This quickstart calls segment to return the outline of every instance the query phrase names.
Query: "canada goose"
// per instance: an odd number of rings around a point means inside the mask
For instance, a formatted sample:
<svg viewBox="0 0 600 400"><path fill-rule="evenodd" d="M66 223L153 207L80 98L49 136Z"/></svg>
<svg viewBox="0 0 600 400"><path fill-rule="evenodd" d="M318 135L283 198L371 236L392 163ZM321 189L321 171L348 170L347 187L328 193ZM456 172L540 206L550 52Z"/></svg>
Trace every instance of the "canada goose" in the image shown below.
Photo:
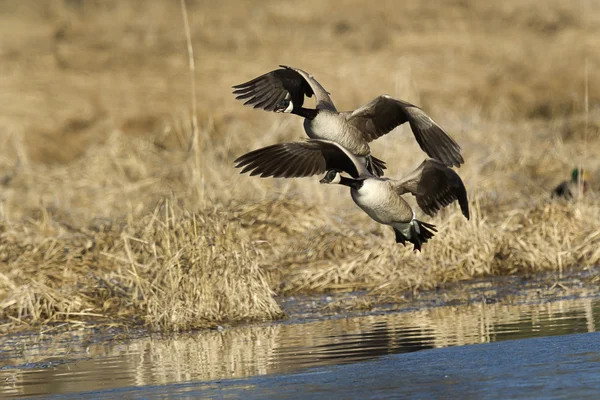
<svg viewBox="0 0 600 400"><path fill-rule="evenodd" d="M281 65L281 69L274 70L245 83L233 86L235 98L246 102L243 104L269 111L291 113L304 117L304 129L310 138L330 140L339 143L356 156L364 157L369 171L376 176L382 176L385 163L371 156L368 143L388 133L399 125L408 122L420 147L428 156L436 159L448 166L459 166L464 162L460 147L437 123L418 107L402 100L395 99L387 95L381 95L354 111L338 112L328 93L312 75L300 69ZM316 103L316 109L303 108L304 96L312 97L314 93Z"/></svg>
<svg viewBox="0 0 600 400"><path fill-rule="evenodd" d="M408 241L414 244L414 250L421 250L421 245L429 240L437 231L434 225L417 220L414 212L410 206L401 196L406 193L412 193L415 197L418 205L427 215L434 216L438 210L457 200L465 217L469 220L469 210L466 189L458 174L439 161L432 159L426 160L410 174L401 180L392 180L371 175L357 157L336 142L310 138L308 141L276 144L247 153L235 160L236 168L243 168L241 172L264 177L282 177L286 178L310 176L328 171L321 183L336 183L350 187L353 201L374 220L380 223L392 226L396 236L396 242L404 244ZM340 171L347 172L352 178L341 176Z"/></svg>
<svg viewBox="0 0 600 400"><path fill-rule="evenodd" d="M571 179L567 181L564 181L554 188L551 195L552 198L558 197L562 197L566 199L571 199L581 190L580 194L584 194L588 188L587 175L585 170L581 168L574 168L571 173Z"/></svg>

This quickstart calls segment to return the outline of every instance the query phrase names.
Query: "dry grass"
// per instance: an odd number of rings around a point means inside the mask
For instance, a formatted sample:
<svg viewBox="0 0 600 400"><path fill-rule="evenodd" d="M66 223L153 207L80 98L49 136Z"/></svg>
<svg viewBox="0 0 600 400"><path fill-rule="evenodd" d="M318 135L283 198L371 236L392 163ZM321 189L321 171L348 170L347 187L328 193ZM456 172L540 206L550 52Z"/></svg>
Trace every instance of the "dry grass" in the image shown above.
<svg viewBox="0 0 600 400"><path fill-rule="evenodd" d="M599 181L600 83L595 78L600 61L594 51L600 27L595 13L564 6L562 2L508 2L493 4L458 1L435 7L416 1L405 2L402 20L388 10L397 6L383 2L377 7L336 9L332 3L306 7L278 2L206 5L187 2L196 61L198 136L189 110L188 53L177 2L100 2L64 1L61 7L25 7L12 0L0 5L0 32L19 32L18 41L0 39L0 60L7 73L0 83L0 150L0 317L3 331L54 321L144 324L155 330L180 330L251 319L268 319L282 316L274 295L302 292L366 289L386 295L432 288L447 282L494 274L534 273L597 265L600 257L600 207L595 193L575 203L549 202L548 191L580 163ZM424 105L463 147L466 163L459 171L469 190L473 219L467 222L453 206L433 220L440 232L419 254L394 243L391 231L374 223L353 205L345 188L320 186L317 180L264 180L238 175L231 165L234 157L259 146L304 136L298 118L249 110L233 100L229 87L264 72L282 62L310 70L331 91L340 108L353 108L384 92ZM424 159L406 127L374 143L374 154L388 162L390 177L401 177ZM589 113L584 116L584 58L588 58Z"/></svg>
<svg viewBox="0 0 600 400"><path fill-rule="evenodd" d="M218 323L276 318L283 315L263 274L256 261L259 255L254 247L238 234L239 226L221 212L205 210L202 214L192 214L172 206L168 203L159 205L154 212L121 229L109 227L92 227L75 231L54 222L1 225L2 235L0 250L2 261L9 269L3 273L0 285L0 318L9 318L13 323L26 324L65 321L76 323L93 319L107 323L144 324L155 330L186 330L214 325Z"/></svg>

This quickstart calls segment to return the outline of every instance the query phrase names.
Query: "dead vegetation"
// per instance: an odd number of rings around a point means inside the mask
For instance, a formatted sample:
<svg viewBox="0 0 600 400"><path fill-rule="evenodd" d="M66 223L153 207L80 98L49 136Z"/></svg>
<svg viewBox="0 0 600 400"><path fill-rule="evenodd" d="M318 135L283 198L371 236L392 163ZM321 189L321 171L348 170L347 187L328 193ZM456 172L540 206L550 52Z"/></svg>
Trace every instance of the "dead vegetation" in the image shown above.
<svg viewBox="0 0 600 400"><path fill-rule="evenodd" d="M197 66L198 136L192 147L186 46L178 2L63 1L63 7L23 7L13 0L0 5L0 33L7 29L23 33L16 42L0 34L0 61L7 72L0 82L0 261L0 329L7 331L60 321L72 323L143 324L155 330L186 330L220 323L281 317L275 295L365 289L387 296L439 287L443 283L489 275L561 271L600 263L600 210L597 194L600 140L599 82L593 78L600 61L592 49L600 27L592 12L586 14L557 1L540 5L532 1L497 4L457 1L434 7L421 2L406 2L402 20L387 11L396 5L384 2L363 11L318 3L336 16L332 22L296 4L246 2L241 5L188 3ZM229 87L282 64L298 65L315 74L344 108L352 108L383 92L424 105L463 147L466 163L459 171L469 191L473 219L467 222L453 206L432 220L440 230L419 255L394 243L391 232L371 221L355 207L344 188L320 186L317 180L264 180L239 175L232 165L233 158L260 145L303 137L301 122L294 116L275 115L243 108L230 94ZM396 178L416 167L424 157L405 126L372 145L375 154L389 163L388 175ZM550 202L548 192L579 163L592 173L591 195L572 203ZM584 113L584 62L588 62L588 113Z"/></svg>
<svg viewBox="0 0 600 400"><path fill-rule="evenodd" d="M211 326L217 323L278 318L282 313L265 278L257 263L259 255L252 245L238 236L239 226L221 212L205 210L202 214L191 214L172 206L167 200L152 213L116 231L109 226L98 229L90 228L72 231L55 222L1 225L0 258L9 269L3 272L0 287L0 317L16 324L26 325L62 321L77 323L93 319L103 323L144 324L155 330L183 330Z"/></svg>

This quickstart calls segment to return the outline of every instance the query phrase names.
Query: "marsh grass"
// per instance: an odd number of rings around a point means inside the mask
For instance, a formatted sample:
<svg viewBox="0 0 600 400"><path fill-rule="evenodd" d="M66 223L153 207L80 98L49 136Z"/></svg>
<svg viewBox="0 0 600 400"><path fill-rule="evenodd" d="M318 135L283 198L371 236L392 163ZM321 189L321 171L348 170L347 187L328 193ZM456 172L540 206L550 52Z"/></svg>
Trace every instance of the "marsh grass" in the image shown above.
<svg viewBox="0 0 600 400"><path fill-rule="evenodd" d="M112 230L87 230L83 232L68 232L61 228L47 228L42 230L32 225L9 228L4 224L0 249L3 262L14 268L2 276L2 316L20 324L45 323L65 320L74 323L95 319L101 322L142 323L156 330L184 330L212 326L218 323L276 318L283 315L264 276L257 263L258 254L251 244L241 239L236 232L237 225L217 211L191 214L169 205L167 200L152 213L116 232Z"/></svg>
<svg viewBox="0 0 600 400"><path fill-rule="evenodd" d="M540 9L535 2L514 2L504 7L452 4L444 11L419 2L407 2L405 23L391 21L385 11L392 3L369 9L362 19L348 7L335 21L323 21L292 4L259 6L247 20L251 1L226 14L219 11L232 4L205 6L189 1L190 35L196 54L197 111L189 113L188 60L181 24L181 10L153 0L136 9L131 3L89 2L50 11L44 23L32 8L15 8L21 19L0 15L12 28L23 29L22 48L47 41L55 44L39 48L40 61L33 64L29 55L7 43L9 77L1 82L0 101L7 93L20 94L6 104L0 122L0 315L4 332L56 322L143 325L155 330L184 330L221 324L282 317L276 295L367 289L387 299L438 287L444 283L490 275L527 274L597 265L600 257L600 209L597 192L600 140L599 88L593 78L598 59L588 54L589 81L583 76L583 44L592 48L597 27L592 15L585 33L580 28L580 15L554 1ZM384 92L424 105L462 146L467 163L458 170L469 191L472 219L467 222L453 205L431 220L440 232L418 253L396 244L390 230L373 222L353 204L345 188L319 185L317 177L300 180L268 180L238 175L231 160L255 147L303 137L300 121L295 116L270 114L245 108L231 98L229 87L284 62L309 69L322 81L342 108L353 108ZM399 178L417 166L424 157L406 126L372 144L374 153L388 162L387 176ZM592 191L577 202L550 201L548 192L579 164L592 173ZM340 42L335 53L323 46ZM417 24L410 15L428 16ZM48 38L43 27L57 31ZM306 35L291 34L302 26ZM315 45L300 56L307 43ZM548 48L550 30L554 45Z"/></svg>
<svg viewBox="0 0 600 400"><path fill-rule="evenodd" d="M345 189L319 185L316 179L281 181L238 176L226 161L215 161L215 154L229 154L239 145L215 145L201 163L201 171L211 171L196 183L188 180L197 164L186 152L156 149L153 140L116 135L105 144L91 149L84 162L52 167L33 165L19 171L4 189L4 214L0 229L0 307L6 330L54 322L124 324L143 324L155 330L184 330L240 321L280 318L283 314L276 301L277 295L366 289L388 298L440 287L445 283L492 275L527 274L554 270L558 276L568 269L597 265L600 260L600 210L595 192L576 202L550 201L547 190L541 190L536 183L552 178L536 173L515 183L514 175L540 157L526 146L515 147L503 155L505 168L487 174L489 188L478 187L477 180L490 165L460 170L470 190L471 220L467 222L454 205L434 219L439 231L420 254L394 243L392 231L371 221L353 205ZM549 140L547 151L568 152L572 145L558 148ZM469 141L487 140L474 131ZM488 163L499 163L498 158L488 157ZM203 198L196 197L200 192L211 193ZM91 176L108 177L90 181Z"/></svg>

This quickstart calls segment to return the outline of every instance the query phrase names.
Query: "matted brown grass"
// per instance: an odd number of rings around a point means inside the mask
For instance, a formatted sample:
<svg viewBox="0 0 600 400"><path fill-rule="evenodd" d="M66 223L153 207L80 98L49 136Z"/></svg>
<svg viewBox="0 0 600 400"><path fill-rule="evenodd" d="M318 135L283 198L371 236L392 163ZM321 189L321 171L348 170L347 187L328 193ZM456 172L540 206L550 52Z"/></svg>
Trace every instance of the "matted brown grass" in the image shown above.
<svg viewBox="0 0 600 400"><path fill-rule="evenodd" d="M0 6L0 58L6 73L0 83L0 315L5 331L52 322L142 324L156 330L180 330L282 316L275 295L365 289L386 295L437 287L447 282L488 275L557 271L597 264L600 257L600 209L597 193L600 140L599 82L595 78L600 60L594 51L600 28L596 13L563 6L562 2L507 2L485 5L470 1L431 6L421 2L404 2L403 18L397 16L395 3L380 2L378 6L337 8L332 4L309 5L255 2L207 4L188 2L196 65L199 130L194 148L188 149L192 132L186 46L178 2L95 2L60 1L57 7L8 1ZM469 191L473 219L467 222L453 206L431 220L440 230L419 254L394 243L392 232L369 219L352 202L345 188L319 185L317 177L303 180L268 180L238 175L231 161L241 154L262 145L304 137L299 118L246 109L230 95L230 86L265 72L281 63L296 65L313 73L332 92L339 108L353 108L384 92L422 105L463 146L466 164L458 170ZM388 162L388 176L398 178L418 165L424 157L405 126L374 143L373 153ZM576 202L550 201L548 192L577 165L583 165L592 175L592 192ZM585 58L588 64L589 113L584 113ZM7 40L7 31L18 33L16 40Z"/></svg>
<svg viewBox="0 0 600 400"><path fill-rule="evenodd" d="M277 318L283 315L257 262L258 254L252 245L239 236L239 226L221 212L205 210L202 214L188 213L167 203L159 205L154 212L123 228L91 227L75 231L58 223L3 225L0 252L3 262L12 267L2 275L0 315L16 324L46 323L60 321L76 323L92 319L107 323L144 324L156 330L183 330L211 326L217 323Z"/></svg>

